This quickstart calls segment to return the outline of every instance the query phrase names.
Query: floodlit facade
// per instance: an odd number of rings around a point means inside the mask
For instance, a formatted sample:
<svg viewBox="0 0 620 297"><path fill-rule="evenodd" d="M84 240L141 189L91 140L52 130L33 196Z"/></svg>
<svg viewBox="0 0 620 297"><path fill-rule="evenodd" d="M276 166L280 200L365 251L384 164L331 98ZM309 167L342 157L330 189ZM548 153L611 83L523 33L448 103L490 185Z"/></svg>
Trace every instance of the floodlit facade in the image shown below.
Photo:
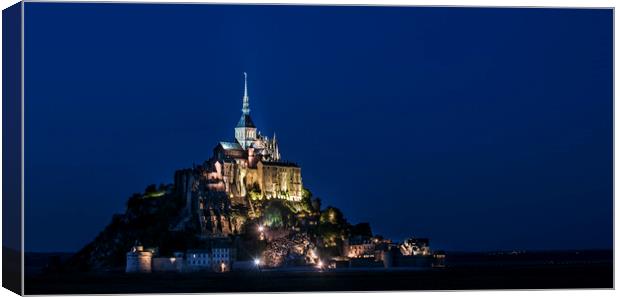
<svg viewBox="0 0 620 297"><path fill-rule="evenodd" d="M371 258L375 257L375 242L371 238L359 237L354 238L349 238L345 240L344 249L345 253L344 253L346 257L351 258Z"/></svg>
<svg viewBox="0 0 620 297"><path fill-rule="evenodd" d="M138 245L133 247L126 255L126 273L150 273L152 270L152 263L153 251L149 250L145 250L142 245Z"/></svg>
<svg viewBox="0 0 620 297"><path fill-rule="evenodd" d="M415 256L420 255L427 256L431 254L431 251L429 245L429 239L425 238L407 238L400 246L400 250L403 255L408 256Z"/></svg>
<svg viewBox="0 0 620 297"><path fill-rule="evenodd" d="M198 223L202 237L224 237L242 232L245 220L243 216L233 215L233 209L253 209L252 200L281 199L295 202L302 201L303 185L300 167L295 163L282 160L277 137L274 132L272 137L265 136L258 130L251 117L246 73L244 73L244 86L241 115L234 130L234 139L227 141L220 141L213 149L212 157L202 164L189 169L180 170L175 173L175 187L177 194L185 200L185 209L178 222L172 229L183 230L194 226Z"/></svg>
<svg viewBox="0 0 620 297"><path fill-rule="evenodd" d="M249 100L247 85L247 74L244 73L245 80L242 110L242 114L235 128L235 142L221 141L214 149L211 161L211 172L207 178L212 181L209 187L213 190L224 191L229 194L234 204L245 204L249 190L253 190L253 199L270 199L274 198L300 202L302 193L301 168L293 162L282 162L276 135L270 138L261 134L257 129L250 115ZM252 188L257 185L258 189Z"/></svg>

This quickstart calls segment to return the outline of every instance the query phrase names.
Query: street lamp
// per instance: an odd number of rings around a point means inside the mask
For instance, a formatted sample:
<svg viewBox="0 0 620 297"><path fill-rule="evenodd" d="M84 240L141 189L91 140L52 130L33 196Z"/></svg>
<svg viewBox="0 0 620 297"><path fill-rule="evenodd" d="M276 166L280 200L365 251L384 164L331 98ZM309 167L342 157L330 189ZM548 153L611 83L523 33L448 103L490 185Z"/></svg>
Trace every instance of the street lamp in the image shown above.
<svg viewBox="0 0 620 297"><path fill-rule="evenodd" d="M265 227L263 225L259 225L258 227L259 235L259 240L261 240L261 241L265 239L265 235L264 233Z"/></svg>
<svg viewBox="0 0 620 297"><path fill-rule="evenodd" d="M256 258L255 260L254 258L254 263L257 268L259 271L260 273L260 263L261 263L260 259Z"/></svg>
<svg viewBox="0 0 620 297"><path fill-rule="evenodd" d="M323 265L324 265L322 261L320 259L317 264L317 267L322 270L323 269Z"/></svg>

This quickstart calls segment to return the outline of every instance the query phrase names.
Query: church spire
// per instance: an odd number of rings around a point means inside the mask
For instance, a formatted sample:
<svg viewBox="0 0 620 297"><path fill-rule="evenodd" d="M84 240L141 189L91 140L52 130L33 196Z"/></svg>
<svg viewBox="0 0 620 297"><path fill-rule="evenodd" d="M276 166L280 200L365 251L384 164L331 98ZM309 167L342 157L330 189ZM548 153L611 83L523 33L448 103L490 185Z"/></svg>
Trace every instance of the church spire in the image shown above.
<svg viewBox="0 0 620 297"><path fill-rule="evenodd" d="M257 138L256 131L256 127L253 122L250 115L249 100L248 92L247 87L247 74L248 73L244 72L244 90L243 101L242 114L240 119L235 128L235 137L240 145L246 150Z"/></svg>
<svg viewBox="0 0 620 297"><path fill-rule="evenodd" d="M243 104L242 111L244 115L249 115L250 111L249 104L249 99L247 87L247 74L248 73L244 72L244 89Z"/></svg>

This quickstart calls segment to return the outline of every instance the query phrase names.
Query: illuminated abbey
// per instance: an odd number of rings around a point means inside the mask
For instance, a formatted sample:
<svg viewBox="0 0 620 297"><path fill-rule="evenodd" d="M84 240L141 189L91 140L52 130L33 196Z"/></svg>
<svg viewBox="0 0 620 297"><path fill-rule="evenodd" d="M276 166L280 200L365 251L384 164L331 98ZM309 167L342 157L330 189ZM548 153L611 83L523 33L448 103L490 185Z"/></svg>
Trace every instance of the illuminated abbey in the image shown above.
<svg viewBox="0 0 620 297"><path fill-rule="evenodd" d="M246 219L244 215L237 216L232 214L244 209L251 216L254 211L255 202L260 200L279 199L295 202L301 201L303 189L301 175L301 168L294 163L282 161L275 133L272 138L262 135L258 130L251 118L247 82L247 73L244 73L244 90L242 103L241 116L234 130L234 141L221 141L214 147L212 157L201 165L193 168L178 171L175 175L175 187L186 200L186 220L181 222L177 229L185 228L192 220L193 214L198 214L198 218L203 235L224 235L242 232L243 224Z"/></svg>
<svg viewBox="0 0 620 297"><path fill-rule="evenodd" d="M223 181L212 185L212 189L226 191L236 202L247 196L250 188L254 188L259 193L253 193L251 199L270 199L275 198L296 201L301 200L302 187L300 167L292 163L282 162L275 133L272 139L262 135L257 129L250 116L249 99L247 85L247 74L243 73L245 77L242 114L235 128L235 142L221 142L215 147L213 157L211 161L211 178L215 181Z"/></svg>

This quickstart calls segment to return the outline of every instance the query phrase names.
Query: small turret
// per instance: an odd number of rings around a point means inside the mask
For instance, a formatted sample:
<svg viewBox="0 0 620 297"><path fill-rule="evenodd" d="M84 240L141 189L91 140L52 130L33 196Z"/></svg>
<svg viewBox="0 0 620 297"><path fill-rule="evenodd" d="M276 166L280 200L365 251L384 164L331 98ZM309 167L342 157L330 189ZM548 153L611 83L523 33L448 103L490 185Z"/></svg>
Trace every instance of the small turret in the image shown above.
<svg viewBox="0 0 620 297"><path fill-rule="evenodd" d="M273 150L273 158L275 161L279 161L281 157L279 151L278 143L277 142L276 134L274 131L273 140L272 138Z"/></svg>
<svg viewBox="0 0 620 297"><path fill-rule="evenodd" d="M152 262L153 252L150 250L145 250L143 246L136 242L136 246L135 244L126 255L126 273L150 273L152 270Z"/></svg>

